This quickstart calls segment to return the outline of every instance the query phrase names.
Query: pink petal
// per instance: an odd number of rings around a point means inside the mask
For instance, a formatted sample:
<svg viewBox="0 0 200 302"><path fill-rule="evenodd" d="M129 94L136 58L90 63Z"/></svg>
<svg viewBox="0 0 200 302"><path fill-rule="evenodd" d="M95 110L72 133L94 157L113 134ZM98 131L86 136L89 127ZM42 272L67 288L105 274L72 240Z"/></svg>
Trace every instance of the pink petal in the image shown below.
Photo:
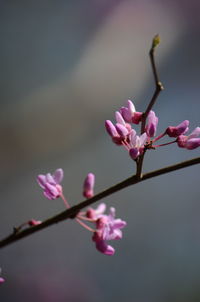
<svg viewBox="0 0 200 302"><path fill-rule="evenodd" d="M121 124L117 123L116 125L116 129L119 135L124 138L128 135L129 132L126 127Z"/></svg>
<svg viewBox="0 0 200 302"><path fill-rule="evenodd" d="M44 190L46 183L46 176L44 175L38 175L37 177L37 181L41 188L42 187Z"/></svg>
<svg viewBox="0 0 200 302"><path fill-rule="evenodd" d="M186 143L186 147L188 150L192 150L198 148L200 145L200 138L193 138L189 139Z"/></svg>
<svg viewBox="0 0 200 302"><path fill-rule="evenodd" d="M136 111L135 107L132 101L131 100L127 100L127 106L128 110L131 112L132 116Z"/></svg>
<svg viewBox="0 0 200 302"><path fill-rule="evenodd" d="M120 112L116 111L115 114L116 122L124 126L125 128L126 124Z"/></svg>
<svg viewBox="0 0 200 302"><path fill-rule="evenodd" d="M58 169L54 172L53 177L56 183L57 184L58 184L63 180L64 174L63 170L61 169L62 168Z"/></svg>
<svg viewBox="0 0 200 302"><path fill-rule="evenodd" d="M200 127L196 127L188 137L188 139L195 138L199 136L200 136Z"/></svg>
<svg viewBox="0 0 200 302"><path fill-rule="evenodd" d="M110 120L106 120L105 122L105 126L108 133L112 138L119 137L119 135L115 127L111 121Z"/></svg>
<svg viewBox="0 0 200 302"><path fill-rule="evenodd" d="M140 153L138 149L139 148L131 148L129 151L130 158L131 157L134 161L140 154Z"/></svg>
<svg viewBox="0 0 200 302"><path fill-rule="evenodd" d="M96 242L96 246L97 250L106 255L112 256L113 254L114 256L115 250L112 246L109 245L104 241L103 240L101 241Z"/></svg>
<svg viewBox="0 0 200 302"><path fill-rule="evenodd" d="M87 198L91 198L94 194L94 190L93 192L95 180L95 175L92 173L88 173L88 174L84 182L83 189L83 196Z"/></svg>

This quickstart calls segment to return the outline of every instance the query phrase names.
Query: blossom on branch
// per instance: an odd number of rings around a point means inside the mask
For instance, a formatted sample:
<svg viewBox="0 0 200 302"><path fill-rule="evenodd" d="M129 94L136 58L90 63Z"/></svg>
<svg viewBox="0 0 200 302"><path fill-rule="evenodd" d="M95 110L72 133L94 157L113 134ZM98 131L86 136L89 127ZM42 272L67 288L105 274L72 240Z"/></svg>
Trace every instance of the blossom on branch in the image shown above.
<svg viewBox="0 0 200 302"><path fill-rule="evenodd" d="M86 217L94 220L95 222L98 218L102 217L102 216L106 209L106 204L104 203L102 203L98 206L97 206L96 210L92 208L87 209L86 213Z"/></svg>
<svg viewBox="0 0 200 302"><path fill-rule="evenodd" d="M144 148L148 138L146 133L144 133L140 136L136 135L136 132L133 128L132 130L129 137L130 138L129 147L129 153L130 157L134 160L144 152Z"/></svg>
<svg viewBox="0 0 200 302"><path fill-rule="evenodd" d="M38 175L37 179L38 183L40 186L44 191L44 196L50 200L52 200L60 197L62 193L62 187L60 184L60 183L63 179L64 175L64 173L62 169L57 169L54 173L54 174L47 173L46 175L40 174L42 175Z"/></svg>
<svg viewBox="0 0 200 302"><path fill-rule="evenodd" d="M169 126L166 130L166 134L170 137L177 137L184 134L189 130L188 125L189 127L189 121L187 120L185 120L177 126Z"/></svg>
<svg viewBox="0 0 200 302"><path fill-rule="evenodd" d="M148 122L146 126L145 130L149 138L150 137L154 137L156 133L158 121L158 117L156 116L154 111L151 110L148 115Z"/></svg>
<svg viewBox="0 0 200 302"><path fill-rule="evenodd" d="M142 118L142 114L144 113L140 112L136 112L135 106L134 105L131 100L127 100L127 107L122 107L120 108L120 112L122 115L125 121L129 123L139 124L139 122L140 122Z"/></svg>
<svg viewBox="0 0 200 302"><path fill-rule="evenodd" d="M112 255L115 253L115 249L110 245L108 245L106 241L113 240L118 240L122 238L122 233L121 229L125 227L126 226L126 222L121 220L122 219L115 219L115 208L111 207L109 215L103 215L97 219L96 224L96 230L94 234L92 239L96 244L96 248L101 252L106 255Z"/></svg>
<svg viewBox="0 0 200 302"><path fill-rule="evenodd" d="M183 135L178 136L177 141L178 146L182 148L185 148L189 150L195 149L200 146L200 138L198 138L200 135L200 127L196 127L191 134L187 136Z"/></svg>
<svg viewBox="0 0 200 302"><path fill-rule="evenodd" d="M83 189L83 196L87 198L90 198L94 196L94 189L95 179L95 175L92 173L88 173L84 182Z"/></svg>

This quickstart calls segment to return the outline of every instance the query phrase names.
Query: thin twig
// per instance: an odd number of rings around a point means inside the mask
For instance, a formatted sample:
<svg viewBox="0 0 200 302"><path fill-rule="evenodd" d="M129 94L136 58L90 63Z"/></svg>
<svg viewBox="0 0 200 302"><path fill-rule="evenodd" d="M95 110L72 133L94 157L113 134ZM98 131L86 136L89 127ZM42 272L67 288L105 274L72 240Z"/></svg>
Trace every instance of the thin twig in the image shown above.
<svg viewBox="0 0 200 302"><path fill-rule="evenodd" d="M157 46L160 42L160 38L159 35L156 35L153 40L151 48L149 52L150 60L152 68L155 84L155 90L153 95L146 110L143 115L141 129L141 135L145 130L145 126L147 117L150 111L155 103L157 98L159 94L164 88L160 80L159 79L158 73L155 62L155 50Z"/></svg>
<svg viewBox="0 0 200 302"><path fill-rule="evenodd" d="M159 35L156 35L153 40L151 48L149 52L150 60L153 73L153 75L155 83L155 90L151 100L150 101L148 106L147 107L147 108L143 114L141 126L141 134L145 132L145 127L147 118L149 113L156 101L160 93L164 88L160 80L159 79L158 73L155 62L155 50L158 44L160 43L160 39ZM144 155L145 154L141 155L137 163L137 172L136 172L138 179L140 179L142 174L142 168L144 159Z"/></svg>
<svg viewBox="0 0 200 302"><path fill-rule="evenodd" d="M46 220L40 224L12 234L0 241L0 248L4 247L19 240L32 234L49 226L70 218L75 218L79 211L84 208L102 199L103 198L108 196L127 187L148 179L164 174L184 168L195 165L200 163L200 157L193 159L170 166L157 170L147 173L142 176L138 179L137 174L111 187L89 199L86 200L54 216Z"/></svg>

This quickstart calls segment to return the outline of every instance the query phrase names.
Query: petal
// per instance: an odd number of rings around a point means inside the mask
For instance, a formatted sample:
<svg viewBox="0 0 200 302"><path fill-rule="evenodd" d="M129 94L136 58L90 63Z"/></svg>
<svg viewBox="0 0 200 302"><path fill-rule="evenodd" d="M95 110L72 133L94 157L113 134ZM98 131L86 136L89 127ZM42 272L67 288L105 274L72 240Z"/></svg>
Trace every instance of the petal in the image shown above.
<svg viewBox="0 0 200 302"><path fill-rule="evenodd" d="M110 207L110 212L109 216L112 220L113 218L114 220L115 216L116 211L114 207Z"/></svg>
<svg viewBox="0 0 200 302"><path fill-rule="evenodd" d="M185 148L186 146L187 141L188 137L184 135L180 135L179 137L178 135L177 142L177 143L180 148Z"/></svg>
<svg viewBox="0 0 200 302"><path fill-rule="evenodd" d="M87 198L91 198L94 194L93 189L94 189L95 179L95 175L92 173L88 173L88 174L85 179L83 186L83 196Z"/></svg>
<svg viewBox="0 0 200 302"><path fill-rule="evenodd" d="M188 130L189 122L190 121L186 120L184 121L177 126L176 127L172 126L169 126L166 130L166 134L170 137L179 137L177 136L185 134Z"/></svg>
<svg viewBox="0 0 200 302"><path fill-rule="evenodd" d="M116 129L119 135L124 138L128 135L129 132L126 127L121 124L117 123L116 125Z"/></svg>
<svg viewBox="0 0 200 302"><path fill-rule="evenodd" d="M151 137L155 136L158 122L158 117L156 117L155 112L151 110L148 115L148 122L146 126L146 131L148 136Z"/></svg>
<svg viewBox="0 0 200 302"><path fill-rule="evenodd" d="M112 232L107 240L117 240L122 239L122 231L119 229L117 229Z"/></svg>
<svg viewBox="0 0 200 302"><path fill-rule="evenodd" d="M132 123L136 124L140 124L139 123L142 119L143 113L141 112L135 112L132 118Z"/></svg>
<svg viewBox="0 0 200 302"><path fill-rule="evenodd" d="M112 138L117 137L119 137L119 135L115 127L111 121L110 120L106 120L105 122L105 126L108 133Z"/></svg>
<svg viewBox="0 0 200 302"><path fill-rule="evenodd" d="M44 175L38 175L37 177L37 181L41 188L42 187L44 189L47 182L46 180L46 176Z"/></svg>
<svg viewBox="0 0 200 302"><path fill-rule="evenodd" d="M139 148L131 148L129 151L130 158L131 157L134 161L140 154L140 153L138 149Z"/></svg>
<svg viewBox="0 0 200 302"><path fill-rule="evenodd" d="M188 139L195 138L199 136L200 136L200 127L196 127L188 137Z"/></svg>
<svg viewBox="0 0 200 302"><path fill-rule="evenodd" d="M44 194L48 199L55 199L59 197L60 195L60 193L56 187L56 186L53 185L49 183L47 183L45 187Z"/></svg>
<svg viewBox="0 0 200 302"><path fill-rule="evenodd" d="M116 122L124 126L126 126L126 124L120 112L116 111L115 114Z"/></svg>
<svg viewBox="0 0 200 302"><path fill-rule="evenodd" d="M127 106L129 110L132 114L133 115L134 114L136 110L134 105L132 101L131 100L127 100Z"/></svg>
<svg viewBox="0 0 200 302"><path fill-rule="evenodd" d="M106 243L106 242L102 240L103 241L100 241L96 242L96 246L97 250L106 255L110 255L111 256L115 253L115 249L111 246Z"/></svg>
<svg viewBox="0 0 200 302"><path fill-rule="evenodd" d="M53 177L56 183L57 184L58 184L63 180L64 174L63 170L61 169L62 168L58 169L54 172Z"/></svg>
<svg viewBox="0 0 200 302"><path fill-rule="evenodd" d="M132 115L129 109L125 107L121 107L120 110L120 112L126 122L130 123L132 120Z"/></svg>
<svg viewBox="0 0 200 302"><path fill-rule="evenodd" d="M136 131L133 129L132 129L129 135L130 143L131 146L134 147L136 146L136 137L137 139Z"/></svg>
<svg viewBox="0 0 200 302"><path fill-rule="evenodd" d="M5 279L1 277L0 278L0 284L6 281L5 280Z"/></svg>
<svg viewBox="0 0 200 302"><path fill-rule="evenodd" d="M143 133L140 137L139 147L141 147L145 145L147 141L148 137L146 133L147 132Z"/></svg>
<svg viewBox="0 0 200 302"><path fill-rule="evenodd" d="M56 185L56 183L54 179L53 175L52 175L49 173L46 174L46 179L47 183L49 183L53 185Z"/></svg>
<svg viewBox="0 0 200 302"><path fill-rule="evenodd" d="M96 209L96 211L95 209L96 214L100 215L104 213L106 209L106 204L105 203L101 203Z"/></svg>
<svg viewBox="0 0 200 302"><path fill-rule="evenodd" d="M200 145L200 138L192 138L188 140L187 140L186 144L186 148L189 150L192 150L198 148Z"/></svg>
<svg viewBox="0 0 200 302"><path fill-rule="evenodd" d="M119 218L120 219L115 219L112 227L115 229L120 229L124 228L127 224L126 221L124 221Z"/></svg>

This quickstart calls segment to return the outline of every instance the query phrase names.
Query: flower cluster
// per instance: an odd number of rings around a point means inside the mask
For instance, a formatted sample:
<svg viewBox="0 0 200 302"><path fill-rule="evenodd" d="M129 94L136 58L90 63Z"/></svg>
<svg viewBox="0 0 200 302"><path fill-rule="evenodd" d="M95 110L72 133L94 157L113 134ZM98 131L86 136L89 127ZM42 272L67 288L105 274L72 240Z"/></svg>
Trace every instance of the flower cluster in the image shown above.
<svg viewBox="0 0 200 302"><path fill-rule="evenodd" d="M92 240L95 242L97 250L106 255L112 255L115 253L115 249L107 243L107 241L114 240L118 240L122 238L122 233L121 229L126 226L126 222L118 218L117 220L115 217L115 208L111 207L108 215L105 213L106 209L106 205L102 202L96 209L90 208L85 212L79 212L76 216L76 221L81 225L88 230L93 233ZM70 207L65 197L64 196L62 187L60 184L63 178L64 174L63 169L58 169L52 174L49 173L45 175L41 174L37 178L38 183L42 189L45 197L51 200L61 197L66 207L68 208ZM89 172L84 181L83 188L83 197L90 198L94 196L95 175ZM42 222L31 219L28 224L33 226L38 224ZM93 229L84 222L92 223L94 227Z"/></svg>
<svg viewBox="0 0 200 302"><path fill-rule="evenodd" d="M148 117L147 122L144 128L144 131L139 137L136 132L132 127L132 124L138 124L143 121L144 115L142 112L137 112L134 105L131 100L127 100L127 107L122 107L115 114L116 123L114 125L110 120L106 120L105 125L106 129L108 133L111 137L113 142L117 145L121 145L125 147L129 153L130 157L134 160L137 160L139 156L143 154L145 150L150 149L155 149L155 148L174 143L176 142L179 147L188 149L189 150L194 149L200 146L200 127L195 128L195 130L188 136L184 135L188 130L189 122L187 119L177 126L170 126L161 134L156 137L155 138L156 134L158 122L158 118L153 110L148 113ZM154 143L166 135L167 135L170 137L176 138L175 140L164 144L156 145Z"/></svg>

